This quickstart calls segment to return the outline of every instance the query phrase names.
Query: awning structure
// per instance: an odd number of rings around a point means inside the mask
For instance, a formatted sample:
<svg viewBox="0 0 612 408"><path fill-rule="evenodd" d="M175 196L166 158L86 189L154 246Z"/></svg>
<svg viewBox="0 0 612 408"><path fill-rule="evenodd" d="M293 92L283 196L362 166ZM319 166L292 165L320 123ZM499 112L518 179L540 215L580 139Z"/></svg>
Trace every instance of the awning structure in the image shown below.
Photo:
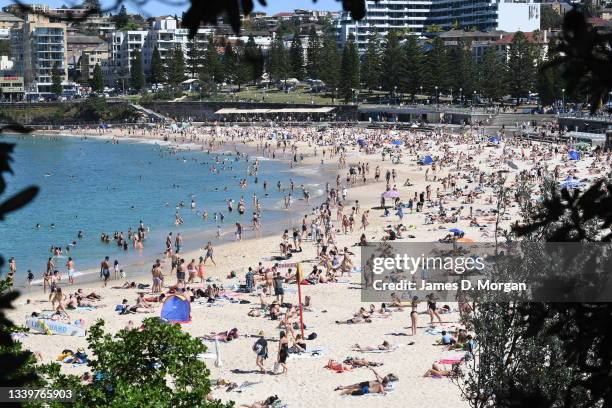
<svg viewBox="0 0 612 408"><path fill-rule="evenodd" d="M219 110L214 113L220 115L229 114L262 114L295 113L328 113L334 110L336 107L321 107L317 108L291 108L269 109L251 109L229 108L224 108Z"/></svg>

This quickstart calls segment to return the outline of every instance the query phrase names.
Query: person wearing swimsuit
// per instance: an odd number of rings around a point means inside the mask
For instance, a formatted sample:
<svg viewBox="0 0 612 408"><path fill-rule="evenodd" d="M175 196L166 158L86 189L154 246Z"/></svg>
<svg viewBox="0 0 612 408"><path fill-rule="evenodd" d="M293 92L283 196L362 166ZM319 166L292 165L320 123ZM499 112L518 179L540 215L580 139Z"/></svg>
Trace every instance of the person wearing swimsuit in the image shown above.
<svg viewBox="0 0 612 408"><path fill-rule="evenodd" d="M288 347L288 341L285 331L280 331L279 347L278 358L278 362L282 368L281 374L286 374L287 372L286 359L287 361L289 345Z"/></svg>
<svg viewBox="0 0 612 408"><path fill-rule="evenodd" d="M430 317L430 323L433 327L434 323L434 316L437 317L437 318L441 326L442 324L441 318L437 311L436 300L434 293L430 293L432 294L427 295L428 313Z"/></svg>
<svg viewBox="0 0 612 408"><path fill-rule="evenodd" d="M410 313L412 327L411 325L412 335L416 335L416 331L418 322L418 314L417 310L418 306L418 297L414 296L411 302L411 315Z"/></svg>

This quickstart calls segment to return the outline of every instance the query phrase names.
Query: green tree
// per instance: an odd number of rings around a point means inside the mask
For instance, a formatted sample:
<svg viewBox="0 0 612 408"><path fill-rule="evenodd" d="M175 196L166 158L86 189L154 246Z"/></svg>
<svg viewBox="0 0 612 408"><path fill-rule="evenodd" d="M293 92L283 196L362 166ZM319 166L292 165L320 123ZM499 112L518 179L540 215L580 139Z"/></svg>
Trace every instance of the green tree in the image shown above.
<svg viewBox="0 0 612 408"><path fill-rule="evenodd" d="M411 93L413 100L422 85L422 79L424 67L424 57L421 45L419 45L417 37L409 34L403 46L403 52L404 60L401 66L401 74L400 85L403 92Z"/></svg>
<svg viewBox="0 0 612 408"><path fill-rule="evenodd" d="M60 66L59 62L56 62L52 68L51 87L51 92L59 96L62 92L62 81L64 76L63 74L63 70Z"/></svg>
<svg viewBox="0 0 612 408"><path fill-rule="evenodd" d="M8 40L0 40L0 56L7 56L10 58L11 56L10 41Z"/></svg>
<svg viewBox="0 0 612 408"><path fill-rule="evenodd" d="M223 63L224 70L225 74L225 80L229 83L236 84L238 66L239 64L238 57L231 44L228 42L224 48Z"/></svg>
<svg viewBox="0 0 612 408"><path fill-rule="evenodd" d="M143 71L142 58L142 54L140 50L136 50L135 57L132 61L130 71L130 87L137 91L141 91L145 85L145 80Z"/></svg>
<svg viewBox="0 0 612 408"><path fill-rule="evenodd" d="M104 79L101 68L99 64L96 64L93 71L93 76L90 82L90 84L94 92L100 92L104 90Z"/></svg>
<svg viewBox="0 0 612 408"><path fill-rule="evenodd" d="M321 50L321 42L318 34L315 27L311 26L309 31L308 42L308 46L306 54L306 74L309 78L314 79L319 79L320 75L319 70L321 62L320 56Z"/></svg>
<svg viewBox="0 0 612 408"><path fill-rule="evenodd" d="M563 90L565 87L565 82L560 67L549 63L557 58L557 54L554 47L551 47L548 53L547 58L539 60L536 76L536 87L541 104L545 106L549 106L561 100L564 96Z"/></svg>
<svg viewBox="0 0 612 408"><path fill-rule="evenodd" d="M260 47L257 46L253 36L249 35L246 45L245 45L243 54L241 58L241 66L245 66L245 81L247 82L259 80L263 74L264 64L263 54Z"/></svg>
<svg viewBox="0 0 612 408"><path fill-rule="evenodd" d="M197 339L182 331L179 325L162 322L159 318L147 318L143 322L141 329L121 330L114 336L104 331L104 322L100 319L92 326L87 339L92 356L89 366L93 372L98 373L98 379L85 385L76 376L62 374L58 371L51 373L54 387L70 386L75 389L77 398L72 406L79 407L110 407L114 406L131 407L160 407L164 406L220 408L232 406L218 400L211 402L206 399L212 388L209 379L210 372L197 355L206 352L206 347Z"/></svg>
<svg viewBox="0 0 612 408"><path fill-rule="evenodd" d="M519 98L527 96L528 92L533 89L536 73L535 63L536 59L536 55L533 46L528 41L524 33L518 30L515 34L509 46L507 67L507 81L510 94L516 99L517 105L519 102Z"/></svg>
<svg viewBox="0 0 612 408"><path fill-rule="evenodd" d="M501 59L493 47L487 47L483 54L481 63L479 65L479 79L478 84L479 90L484 98L486 98L491 102L500 100L504 96L506 91L505 88L505 66L501 60ZM466 92L466 99L470 97Z"/></svg>
<svg viewBox="0 0 612 408"><path fill-rule="evenodd" d="M377 34L372 34L368 41L367 48L362 58L361 68L360 72L361 76L361 82L365 88L367 88L369 92L379 86L381 77L381 59L380 40Z"/></svg>
<svg viewBox="0 0 612 408"><path fill-rule="evenodd" d="M354 90L359 89L360 76L359 67L360 69L359 55L354 35L350 33L348 40L344 46L341 59L339 91L339 97L341 97L347 102L351 100Z"/></svg>
<svg viewBox="0 0 612 408"><path fill-rule="evenodd" d="M290 47L289 53L291 76L296 78L300 80L304 79L304 52L301 39L297 30L295 31Z"/></svg>
<svg viewBox="0 0 612 408"><path fill-rule="evenodd" d="M200 78L203 84L213 84L223 82L224 78L224 72L223 65L219 57L213 36L211 35L208 39L208 43L206 49L202 69L200 73Z"/></svg>
<svg viewBox="0 0 612 408"><path fill-rule="evenodd" d="M168 52L166 59L166 68L168 84L169 84L175 88L178 88L185 79L185 63L184 54L181 45L177 45Z"/></svg>
<svg viewBox="0 0 612 408"><path fill-rule="evenodd" d="M130 19L127 13L127 10L125 6L126 5L122 5L117 15L112 16L112 21L114 22L117 29L120 30L122 29L130 23Z"/></svg>
<svg viewBox="0 0 612 408"><path fill-rule="evenodd" d="M150 68L149 75L149 83L154 84L163 83L165 79L165 73L164 64L159 51L157 46L153 49Z"/></svg>
<svg viewBox="0 0 612 408"><path fill-rule="evenodd" d="M541 30L556 30L561 28L563 19L559 14L552 9L552 7L546 4L542 4L540 10L541 15L540 26Z"/></svg>
<svg viewBox="0 0 612 408"><path fill-rule="evenodd" d="M268 65L267 69L272 81L277 82L284 79L286 80L289 73L289 65L288 56L281 36L277 35L269 51Z"/></svg>
<svg viewBox="0 0 612 408"><path fill-rule="evenodd" d="M320 65L318 69L320 79L324 82L329 92L331 92L334 97L337 96L336 88L339 86L340 74L340 66L341 58L334 35L329 33L324 36L320 54Z"/></svg>
<svg viewBox="0 0 612 408"><path fill-rule="evenodd" d="M236 63L235 76L234 83L238 85L238 91L240 91L242 84L252 81L253 75L252 77L253 72L246 54L246 46L242 46L237 49L236 55Z"/></svg>
<svg viewBox="0 0 612 408"><path fill-rule="evenodd" d="M450 87L452 88L455 95L459 95L460 88L462 95L470 95L475 88L476 70L476 66L474 62L474 58L471 51L471 47L460 40L457 47L453 47L449 53L450 66L452 67L452 75L450 75Z"/></svg>
<svg viewBox="0 0 612 408"><path fill-rule="evenodd" d="M427 54L425 60L425 68L423 78L424 87L427 89L430 94L435 96L437 86L438 94L449 88L450 78L450 66L447 49L442 38L438 37L435 37L431 44L431 48Z"/></svg>
<svg viewBox="0 0 612 408"><path fill-rule="evenodd" d="M198 36L200 35L196 35L188 41L187 46L187 68L191 78L195 78L199 71L202 64L203 56L203 51L200 45L201 37Z"/></svg>
<svg viewBox="0 0 612 408"><path fill-rule="evenodd" d="M384 43L382 55L382 70L381 68L382 78L381 83L384 90L391 91L400 84L401 74L401 67L403 63L403 51L400 44L397 30L392 29L388 33Z"/></svg>

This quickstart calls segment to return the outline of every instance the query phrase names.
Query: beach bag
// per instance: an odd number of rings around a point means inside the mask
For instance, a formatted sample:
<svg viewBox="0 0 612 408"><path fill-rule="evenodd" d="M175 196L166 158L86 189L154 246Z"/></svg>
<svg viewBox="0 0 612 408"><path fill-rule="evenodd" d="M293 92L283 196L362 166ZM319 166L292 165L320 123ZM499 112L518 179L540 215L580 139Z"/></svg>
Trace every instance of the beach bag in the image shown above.
<svg viewBox="0 0 612 408"><path fill-rule="evenodd" d="M317 338L317 334L313 332L314 333L309 334L307 338L307 340L313 340Z"/></svg>

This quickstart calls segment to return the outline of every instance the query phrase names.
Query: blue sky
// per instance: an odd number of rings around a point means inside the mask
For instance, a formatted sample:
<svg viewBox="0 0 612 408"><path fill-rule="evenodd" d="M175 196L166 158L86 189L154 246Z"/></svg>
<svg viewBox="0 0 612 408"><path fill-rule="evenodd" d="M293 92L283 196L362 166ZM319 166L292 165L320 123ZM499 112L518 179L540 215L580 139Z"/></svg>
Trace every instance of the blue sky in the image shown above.
<svg viewBox="0 0 612 408"><path fill-rule="evenodd" d="M272 14L283 11L291 11L296 8L337 11L341 9L341 2L334 0L317 0L316 3L311 0L267 0L267 7L263 7L258 4L257 0L254 0L256 10L266 12ZM124 1L129 11L145 15L152 15L177 14L179 15L189 7L189 0L169 0L168 3L179 3L186 2L182 5L170 5L158 0L149 0L149 3L140 9L128 0ZM82 2L78 0L22 0L24 3L47 4L53 7L59 7L63 5L70 6ZM116 3L114 0L101 0L103 7L107 7ZM0 8L12 3L14 3L10 0L0 0ZM202 2L208 0L198 0Z"/></svg>

